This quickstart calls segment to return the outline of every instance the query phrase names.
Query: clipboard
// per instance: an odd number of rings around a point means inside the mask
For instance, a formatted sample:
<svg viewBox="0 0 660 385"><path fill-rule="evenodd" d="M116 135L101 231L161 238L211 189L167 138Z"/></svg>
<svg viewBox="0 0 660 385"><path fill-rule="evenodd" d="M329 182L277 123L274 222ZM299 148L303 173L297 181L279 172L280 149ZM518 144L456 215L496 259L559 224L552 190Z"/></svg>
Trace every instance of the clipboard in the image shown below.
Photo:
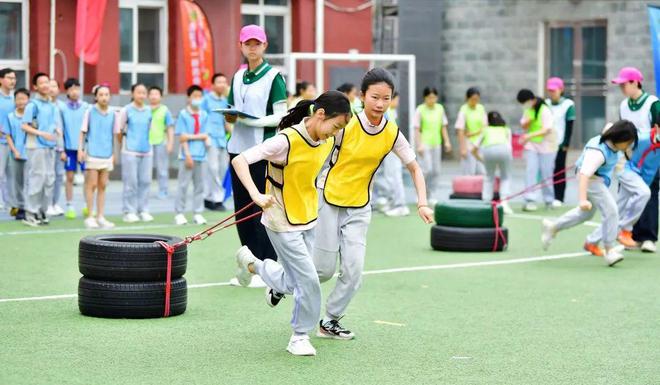
<svg viewBox="0 0 660 385"><path fill-rule="evenodd" d="M259 119L258 117L239 111L236 109L232 107L233 108L228 108L214 109L213 112L217 112L222 114L233 115L243 118L254 119Z"/></svg>

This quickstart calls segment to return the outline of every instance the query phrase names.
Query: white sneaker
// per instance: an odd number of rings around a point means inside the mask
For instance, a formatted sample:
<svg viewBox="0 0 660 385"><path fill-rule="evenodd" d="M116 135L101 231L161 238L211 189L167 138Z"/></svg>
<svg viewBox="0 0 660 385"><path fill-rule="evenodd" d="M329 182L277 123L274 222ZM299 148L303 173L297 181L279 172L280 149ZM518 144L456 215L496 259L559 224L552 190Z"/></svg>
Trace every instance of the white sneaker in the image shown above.
<svg viewBox="0 0 660 385"><path fill-rule="evenodd" d="M89 217L84 220L84 224L87 229L99 229L100 227L99 223L97 222L96 218L92 217Z"/></svg>
<svg viewBox="0 0 660 385"><path fill-rule="evenodd" d="M80 173L76 173L75 175L74 173L73 184L76 186L83 185L84 183L84 175Z"/></svg>
<svg viewBox="0 0 660 385"><path fill-rule="evenodd" d="M198 225L202 225L207 223L206 219L200 214L195 214L193 217L193 222Z"/></svg>
<svg viewBox="0 0 660 385"><path fill-rule="evenodd" d="M57 215L57 212L54 206L52 205L49 205L45 214L49 217L52 217Z"/></svg>
<svg viewBox="0 0 660 385"><path fill-rule="evenodd" d="M97 219L97 222L100 227L104 229L111 229L115 227L115 223L108 221L105 217L101 217Z"/></svg>
<svg viewBox="0 0 660 385"><path fill-rule="evenodd" d="M624 257L618 249L614 248L613 249L606 253L604 257L605 262L611 267L613 266L624 259Z"/></svg>
<svg viewBox="0 0 660 385"><path fill-rule="evenodd" d="M140 214L140 219L144 222L152 222L154 219L152 215L151 215L147 212L143 212L141 213Z"/></svg>
<svg viewBox="0 0 660 385"><path fill-rule="evenodd" d="M136 214L132 213L128 213L123 216L123 221L127 223L134 223L139 221L140 219Z"/></svg>
<svg viewBox="0 0 660 385"><path fill-rule="evenodd" d="M237 287L241 286L241 285L236 277L232 277L229 282L229 286L233 286Z"/></svg>
<svg viewBox="0 0 660 385"><path fill-rule="evenodd" d="M643 242L642 241L641 248L640 246L641 251L649 253L655 253L657 250L656 244L652 241L651 240L647 240Z"/></svg>
<svg viewBox="0 0 660 385"><path fill-rule="evenodd" d="M393 208L388 210L384 212L385 215L389 217L399 217L406 216L410 214L410 211L407 206L398 206L400 207Z"/></svg>
<svg viewBox="0 0 660 385"><path fill-rule="evenodd" d="M297 335L293 334L291 337L287 347L287 351L292 354L298 356L316 356L316 349L312 346L308 335Z"/></svg>
<svg viewBox="0 0 660 385"><path fill-rule="evenodd" d="M266 284L259 275L252 275L252 278L248 286L250 288L264 288L268 286Z"/></svg>
<svg viewBox="0 0 660 385"><path fill-rule="evenodd" d="M557 209L562 207L563 206L563 202L558 200L554 200L551 204L551 206L553 209Z"/></svg>
<svg viewBox="0 0 660 385"><path fill-rule="evenodd" d="M535 203L531 202L527 202L523 207L523 211L530 212L538 211L536 210L538 209Z"/></svg>
<svg viewBox="0 0 660 385"><path fill-rule="evenodd" d="M549 219L543 219L542 224L542 232L541 239L543 250L547 250L549 247L556 234L555 224Z"/></svg>
<svg viewBox="0 0 660 385"><path fill-rule="evenodd" d="M238 267L236 277L241 286L246 287L251 283L252 277L253 274L249 271L248 266L250 263L254 263L257 259L250 250L247 246L243 246L239 248L236 254L236 261Z"/></svg>
<svg viewBox="0 0 660 385"><path fill-rule="evenodd" d="M55 211L55 215L53 216L59 216L64 215L65 212L63 208L57 204L56 203L53 207L54 211Z"/></svg>
<svg viewBox="0 0 660 385"><path fill-rule="evenodd" d="M510 206L507 201L505 201L500 203L501 207L502 205L503 213L509 215L514 214L514 212L512 208Z"/></svg>
<svg viewBox="0 0 660 385"><path fill-rule="evenodd" d="M384 197L380 197L376 199L374 203L374 207L379 211L384 212L388 210L389 208L388 199Z"/></svg>
<svg viewBox="0 0 660 385"><path fill-rule="evenodd" d="M184 214L180 213L181 214L177 214L174 219L176 225L185 225L189 222L188 221L185 217Z"/></svg>

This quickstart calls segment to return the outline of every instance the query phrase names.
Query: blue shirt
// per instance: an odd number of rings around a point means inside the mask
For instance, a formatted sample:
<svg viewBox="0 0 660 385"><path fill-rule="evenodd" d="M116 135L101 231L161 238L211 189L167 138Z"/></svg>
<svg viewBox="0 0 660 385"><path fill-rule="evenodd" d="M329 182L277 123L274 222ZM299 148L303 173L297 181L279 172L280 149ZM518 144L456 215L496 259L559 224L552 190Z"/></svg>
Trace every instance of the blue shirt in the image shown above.
<svg viewBox="0 0 660 385"><path fill-rule="evenodd" d="M641 176L647 185L651 184L658 170L660 163L660 149L656 149L648 153L640 167L639 163L644 153L651 148L652 144L651 137L647 133L640 135L637 148L636 148L633 153L630 160L626 163L625 168L634 172Z"/></svg>
<svg viewBox="0 0 660 385"><path fill-rule="evenodd" d="M204 96L201 107L205 111L207 112L208 118L208 134L210 138L211 145L218 148L226 148L227 143L226 139L225 122L224 114L212 111L216 109L228 108L229 105L226 97L222 97L218 98L213 92L209 92Z"/></svg>
<svg viewBox="0 0 660 385"><path fill-rule="evenodd" d="M14 97L12 94L8 95L3 94L0 90L0 125L5 124L6 118L9 114L15 110ZM0 139L0 144L6 144L7 142L6 138L3 135Z"/></svg>
<svg viewBox="0 0 660 385"><path fill-rule="evenodd" d="M113 138L116 115L110 108L105 114L95 106L89 108L89 115L87 133L85 138L86 142L87 154L92 157L96 158L107 159L113 155Z"/></svg>
<svg viewBox="0 0 660 385"><path fill-rule="evenodd" d="M177 118L175 129L175 135L178 136L182 134L194 135L195 122L194 118L188 109L182 109ZM194 161L206 161L206 145L204 140L194 140L188 141L189 153ZM207 133L208 117L207 113L203 110L201 108L199 112L200 128L199 134ZM179 159L184 161L185 157L183 149L181 147Z"/></svg>
<svg viewBox="0 0 660 385"><path fill-rule="evenodd" d="M64 148L67 150L78 150L78 146L80 130L85 113L89 106L86 102L74 102L67 100L66 102L58 101L57 105L60 111L64 141Z"/></svg>
<svg viewBox="0 0 660 385"><path fill-rule="evenodd" d="M620 154L618 151L614 150L608 145L605 143L600 143L601 136L599 135L590 139L587 143L580 157L576 163L577 170L579 171L582 165L584 154L587 149L593 149L601 151L603 154L605 161L598 169L595 174L603 179L606 186L610 186L613 171L618 161Z"/></svg>
<svg viewBox="0 0 660 385"><path fill-rule="evenodd" d="M149 133L152 117L152 112L150 107L146 105L141 109L138 109L132 102L125 107L127 119L126 136L126 149L131 152L144 153L149 153L151 150L151 146L149 143Z"/></svg>
<svg viewBox="0 0 660 385"><path fill-rule="evenodd" d="M15 147L20 154L20 158L24 160L27 159L26 156L25 144L26 140L26 132L22 128L22 117L18 117L15 112L10 112L5 118L2 124L2 133L11 137ZM15 159L14 155L12 152L12 158Z"/></svg>
<svg viewBox="0 0 660 385"><path fill-rule="evenodd" d="M22 123L30 125L40 131L54 134L57 124L57 116L58 110L54 103L37 96L30 101L26 107L24 115L22 119ZM35 137L36 148L54 148L56 144L56 141L48 141L40 136ZM36 122L36 127L33 126Z"/></svg>

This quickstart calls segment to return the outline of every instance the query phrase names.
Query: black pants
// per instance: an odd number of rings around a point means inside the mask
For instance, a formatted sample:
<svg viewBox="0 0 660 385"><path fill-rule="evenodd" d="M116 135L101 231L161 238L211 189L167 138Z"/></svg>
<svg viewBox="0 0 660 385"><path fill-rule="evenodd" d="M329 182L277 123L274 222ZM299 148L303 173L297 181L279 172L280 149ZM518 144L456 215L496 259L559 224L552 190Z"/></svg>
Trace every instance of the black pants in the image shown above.
<svg viewBox="0 0 660 385"><path fill-rule="evenodd" d="M649 240L656 243L658 239L658 203L659 181L659 175L657 172L656 175L650 186L651 196L640 218L633 228L633 239L638 242L643 242Z"/></svg>
<svg viewBox="0 0 660 385"><path fill-rule="evenodd" d="M237 225L238 234L242 245L247 246L256 257L261 260L269 259L276 260L278 259L264 227L260 221L262 217L258 216L247 221ZM250 195L239 179L232 166L231 171L231 178L235 211L237 211L252 202ZM249 166L251 175L254 182L260 192L265 192L267 161L261 161ZM257 212L261 211L260 207L255 205L236 217L240 219ZM238 154L230 154L230 161L235 158Z"/></svg>
<svg viewBox="0 0 660 385"><path fill-rule="evenodd" d="M567 150L560 148L557 153L555 161L554 176L554 191L555 199L563 202L565 197L566 181L556 182L560 180L566 178L566 172L558 173L566 167Z"/></svg>

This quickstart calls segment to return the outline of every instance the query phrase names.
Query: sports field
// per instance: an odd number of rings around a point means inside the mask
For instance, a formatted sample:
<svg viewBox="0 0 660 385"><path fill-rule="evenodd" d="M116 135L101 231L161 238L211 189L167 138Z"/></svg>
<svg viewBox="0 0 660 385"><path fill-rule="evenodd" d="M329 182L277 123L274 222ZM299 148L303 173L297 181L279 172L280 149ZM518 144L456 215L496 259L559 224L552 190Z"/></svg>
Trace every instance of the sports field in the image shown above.
<svg viewBox="0 0 660 385"><path fill-rule="evenodd" d="M235 271L234 253L239 241L233 228L190 246L187 278L189 285L187 313L168 319L142 320L115 320L90 318L79 315L75 296L78 278L77 241L87 233L79 224L57 221L38 233L15 223L0 223L0 338L0 384L311 384L660 384L659 274L660 258L654 255L627 251L625 261L610 269L600 260L581 251L583 236L594 227L584 225L560 235L547 253L539 246L540 216L559 212L541 212L535 215L518 214L504 218L510 233L510 249L503 253L444 253L430 250L429 229L413 216L395 220L375 214L370 230L364 283L343 322L357 334L353 342L311 339L318 351L317 357L294 357L284 351L290 335L289 320L292 302L288 297L275 310L266 306L262 290L229 287L226 283ZM119 227L115 231L183 235L197 231L196 226L174 227L169 216L158 216L155 223L141 227ZM332 286L327 282L322 288L326 295Z"/></svg>

